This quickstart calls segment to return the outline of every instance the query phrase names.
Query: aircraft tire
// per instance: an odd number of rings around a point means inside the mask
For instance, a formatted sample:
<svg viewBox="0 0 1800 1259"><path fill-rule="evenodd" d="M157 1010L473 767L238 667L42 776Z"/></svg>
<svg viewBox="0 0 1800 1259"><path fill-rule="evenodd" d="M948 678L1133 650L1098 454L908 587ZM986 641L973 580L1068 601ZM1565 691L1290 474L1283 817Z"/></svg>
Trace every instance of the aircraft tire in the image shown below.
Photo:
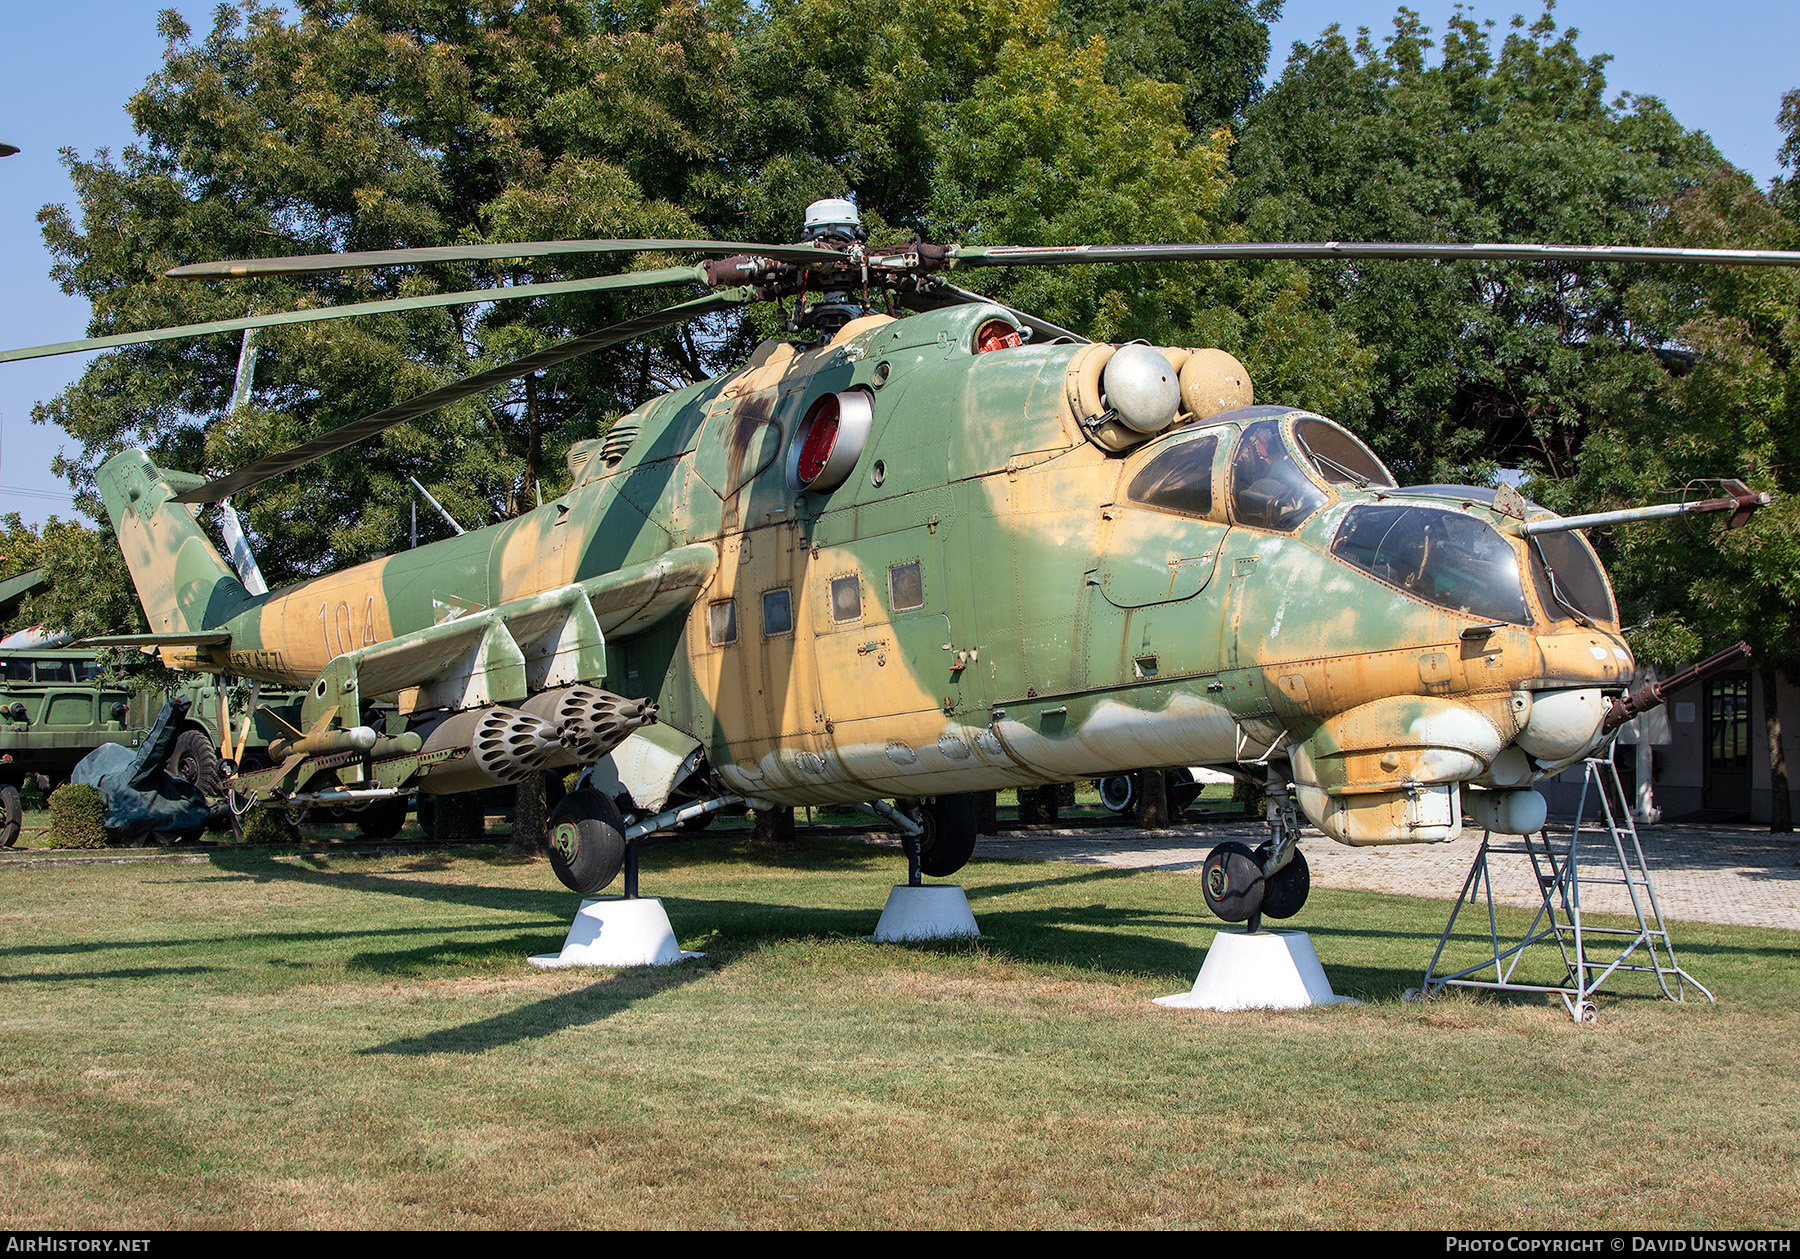
<svg viewBox="0 0 1800 1259"><path fill-rule="evenodd" d="M22 804L18 789L10 784L0 784L0 847L11 847L15 845L21 833L22 821Z"/></svg>
<svg viewBox="0 0 1800 1259"><path fill-rule="evenodd" d="M623 820L616 805L601 791L585 788L569 793L548 818L550 861L559 880L571 890L583 895L593 895L611 884L622 868L626 854Z"/></svg>
<svg viewBox="0 0 1800 1259"><path fill-rule="evenodd" d="M1284 919L1293 917L1304 905L1310 892L1310 871L1303 852L1296 848L1292 860L1274 875L1266 877L1261 912L1271 918ZM1272 845L1266 842L1256 850L1254 856L1259 865L1266 860L1272 851Z"/></svg>
<svg viewBox="0 0 1800 1259"><path fill-rule="evenodd" d="M920 816L925 830L919 838L921 873L933 877L946 877L959 871L972 856L977 837L975 804L971 796L965 793L937 797L921 803Z"/></svg>
<svg viewBox="0 0 1800 1259"><path fill-rule="evenodd" d="M1116 815L1123 815L1132 811L1135 800L1135 781L1131 775L1121 774L1098 779L1095 784L1099 793L1101 805Z"/></svg>
<svg viewBox="0 0 1800 1259"><path fill-rule="evenodd" d="M1267 885L1257 859L1248 847L1232 840L1218 845L1209 853L1202 866L1202 889L1207 906L1216 916L1228 922L1248 921L1261 912Z"/></svg>

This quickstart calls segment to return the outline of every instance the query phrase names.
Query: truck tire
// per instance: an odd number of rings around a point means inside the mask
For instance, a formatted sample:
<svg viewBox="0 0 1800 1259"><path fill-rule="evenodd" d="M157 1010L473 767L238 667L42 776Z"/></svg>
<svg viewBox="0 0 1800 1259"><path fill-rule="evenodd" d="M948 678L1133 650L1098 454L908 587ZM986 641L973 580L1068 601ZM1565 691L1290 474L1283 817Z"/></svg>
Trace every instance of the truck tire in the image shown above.
<svg viewBox="0 0 1800 1259"><path fill-rule="evenodd" d="M180 733L165 767L169 774L188 782L209 798L217 795L222 781L221 763L209 736L200 730L188 729Z"/></svg>
<svg viewBox="0 0 1800 1259"><path fill-rule="evenodd" d="M22 808L19 791L16 786L9 784L0 784L0 847L11 847L15 845L21 832L22 818Z"/></svg>

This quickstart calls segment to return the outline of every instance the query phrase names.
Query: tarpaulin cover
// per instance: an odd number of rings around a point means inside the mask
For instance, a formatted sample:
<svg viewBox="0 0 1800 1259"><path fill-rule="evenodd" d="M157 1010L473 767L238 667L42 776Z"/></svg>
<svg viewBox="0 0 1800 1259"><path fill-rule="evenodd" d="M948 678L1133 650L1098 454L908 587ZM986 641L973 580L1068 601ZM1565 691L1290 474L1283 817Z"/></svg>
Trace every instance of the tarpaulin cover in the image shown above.
<svg viewBox="0 0 1800 1259"><path fill-rule="evenodd" d="M158 832L181 832L205 826L211 807L195 785L167 773L165 768L180 732L180 724L190 706L187 698L178 696L164 703L143 743L135 749L116 744L102 744L77 764L71 776L73 782L90 784L100 790L105 806L104 825L123 839Z"/></svg>

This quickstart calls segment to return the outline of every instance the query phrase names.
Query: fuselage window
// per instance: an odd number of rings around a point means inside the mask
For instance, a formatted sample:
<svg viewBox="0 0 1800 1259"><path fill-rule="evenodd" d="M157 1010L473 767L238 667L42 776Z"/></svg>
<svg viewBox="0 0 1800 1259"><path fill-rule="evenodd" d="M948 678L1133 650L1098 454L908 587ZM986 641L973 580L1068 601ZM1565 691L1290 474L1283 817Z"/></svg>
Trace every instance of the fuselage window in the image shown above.
<svg viewBox="0 0 1800 1259"><path fill-rule="evenodd" d="M1485 523L1465 514L1428 508L1393 505L1354 506L1338 529L1331 553L1347 563L1428 602L1485 619L1528 625L1531 619L1524 599L1518 555L1499 534Z"/></svg>
<svg viewBox="0 0 1800 1259"><path fill-rule="evenodd" d="M788 635L793 629L790 591L785 588L765 592L762 597L764 632L766 636Z"/></svg>
<svg viewBox="0 0 1800 1259"><path fill-rule="evenodd" d="M1191 516L1209 516L1213 509L1212 474L1218 441L1217 436L1208 436L1183 442L1155 456L1134 476L1127 489L1127 499L1153 508Z"/></svg>
<svg viewBox="0 0 1800 1259"><path fill-rule="evenodd" d="M1375 485L1385 487L1396 486L1393 477L1372 452L1350 433L1336 424L1317 418L1298 418L1294 425L1295 436L1324 480L1332 484Z"/></svg>
<svg viewBox="0 0 1800 1259"><path fill-rule="evenodd" d="M1253 423L1242 434L1232 462L1231 508L1234 519L1241 524L1284 532L1293 531L1325 502L1325 495L1308 478L1284 445L1278 420Z"/></svg>
<svg viewBox="0 0 1800 1259"><path fill-rule="evenodd" d="M734 600L727 600L709 604L709 638L712 645L725 645L733 643L737 640L737 630Z"/></svg>
<svg viewBox="0 0 1800 1259"><path fill-rule="evenodd" d="M891 607L896 611L916 609L924 605L924 596L922 578L922 565L917 561L907 564L893 567L889 570Z"/></svg>
<svg viewBox="0 0 1800 1259"><path fill-rule="evenodd" d="M834 622L856 621L861 615L860 584L857 576L849 575L833 579L830 586L831 615Z"/></svg>

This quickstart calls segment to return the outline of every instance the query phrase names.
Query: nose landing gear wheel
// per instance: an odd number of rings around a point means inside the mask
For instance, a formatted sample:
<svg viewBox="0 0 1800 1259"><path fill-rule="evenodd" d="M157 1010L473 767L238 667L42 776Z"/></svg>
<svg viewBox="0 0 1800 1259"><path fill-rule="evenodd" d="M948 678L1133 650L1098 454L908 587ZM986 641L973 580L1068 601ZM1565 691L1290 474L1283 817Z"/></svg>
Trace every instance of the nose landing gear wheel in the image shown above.
<svg viewBox="0 0 1800 1259"><path fill-rule="evenodd" d="M588 787L569 793L548 818L551 865L562 884L582 895L593 895L611 884L624 864L626 853L623 820L614 802L601 792Z"/></svg>
<svg viewBox="0 0 1800 1259"><path fill-rule="evenodd" d="M1273 874L1265 877L1265 887L1260 911L1269 917L1281 919L1292 918L1303 906L1310 892L1310 873L1304 854L1296 847L1289 863ZM1273 850L1272 843L1265 842L1255 850L1254 857L1259 866L1267 861Z"/></svg>
<svg viewBox="0 0 1800 1259"><path fill-rule="evenodd" d="M1135 794L1135 785L1130 775L1117 775L1096 780L1101 805L1114 814L1124 814L1132 810Z"/></svg>
<svg viewBox="0 0 1800 1259"><path fill-rule="evenodd" d="M1259 861L1248 847L1233 840L1215 846L1202 865L1202 888L1207 907L1218 917L1228 922L1250 921L1261 912L1266 891L1266 884Z"/></svg>

